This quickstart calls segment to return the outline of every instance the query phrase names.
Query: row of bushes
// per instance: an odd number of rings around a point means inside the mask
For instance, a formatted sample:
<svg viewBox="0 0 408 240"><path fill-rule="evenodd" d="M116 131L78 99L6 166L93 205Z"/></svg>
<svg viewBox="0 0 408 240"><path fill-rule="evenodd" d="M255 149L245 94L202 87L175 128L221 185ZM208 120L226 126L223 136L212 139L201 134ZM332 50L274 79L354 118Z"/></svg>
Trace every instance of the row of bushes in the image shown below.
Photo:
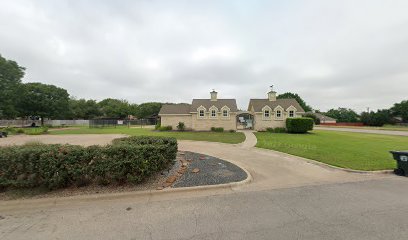
<svg viewBox="0 0 408 240"><path fill-rule="evenodd" d="M6 132L10 135L18 134L37 135L39 135L44 134L48 132L48 127L24 128L5 127L5 128L0 129L1 132Z"/></svg>
<svg viewBox="0 0 408 240"><path fill-rule="evenodd" d="M136 183L140 182L152 174L164 169L175 160L177 152L177 142L175 138L152 137L135 137L137 136L115 140L111 145L103 146L94 146L86 147L70 145L59 145L31 144L19 146L0 147L0 188L4 189L11 188L28 188L44 186L50 189L54 189L66 187L74 185L81 186L92 183L96 183L105 185L113 183L122 184L127 182L132 183Z"/></svg>

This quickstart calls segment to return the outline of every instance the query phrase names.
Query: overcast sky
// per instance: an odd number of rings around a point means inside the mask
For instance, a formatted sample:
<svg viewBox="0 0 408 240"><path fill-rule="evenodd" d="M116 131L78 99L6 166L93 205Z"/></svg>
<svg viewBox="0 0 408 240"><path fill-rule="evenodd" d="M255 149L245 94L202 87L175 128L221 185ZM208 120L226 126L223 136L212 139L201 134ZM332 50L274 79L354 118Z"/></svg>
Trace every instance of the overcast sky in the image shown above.
<svg viewBox="0 0 408 240"><path fill-rule="evenodd" d="M408 1L343 0L335 1L324 0L292 1L219 1L184 1L68 1L58 0L40 1L2 0L0 10L0 52L6 59L12 59L27 68L24 82L40 82L52 84L65 88L74 97L100 100L108 97L125 99L133 103L150 101L171 102L190 102L192 98L208 98L210 90L215 89L219 92L219 98L236 98L240 108L246 108L250 98L265 98L271 83L279 93L290 91L298 93L315 109L325 110L340 107L349 107L359 111L367 109L388 108L394 103L408 98Z"/></svg>

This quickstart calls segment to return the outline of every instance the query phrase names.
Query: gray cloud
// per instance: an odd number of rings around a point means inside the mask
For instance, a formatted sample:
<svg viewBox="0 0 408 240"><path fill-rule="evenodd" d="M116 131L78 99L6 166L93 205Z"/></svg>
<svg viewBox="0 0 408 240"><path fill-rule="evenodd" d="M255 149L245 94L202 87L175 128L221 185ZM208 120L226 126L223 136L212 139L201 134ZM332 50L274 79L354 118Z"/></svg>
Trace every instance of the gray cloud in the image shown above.
<svg viewBox="0 0 408 240"><path fill-rule="evenodd" d="M7 58L15 60L27 69L24 81L39 81L65 87L73 96L100 100L109 97L126 99L132 102L156 101L171 102L188 102L193 98L206 98L212 88L218 89L220 97L237 98L240 108L246 108L249 98L264 98L270 84L274 84L278 92L290 91L299 93L307 102L317 109L326 110L333 107L350 107L357 110L385 108L408 97L408 26L408 1L279 1L54 1L4 1L0 10L0 53Z"/></svg>

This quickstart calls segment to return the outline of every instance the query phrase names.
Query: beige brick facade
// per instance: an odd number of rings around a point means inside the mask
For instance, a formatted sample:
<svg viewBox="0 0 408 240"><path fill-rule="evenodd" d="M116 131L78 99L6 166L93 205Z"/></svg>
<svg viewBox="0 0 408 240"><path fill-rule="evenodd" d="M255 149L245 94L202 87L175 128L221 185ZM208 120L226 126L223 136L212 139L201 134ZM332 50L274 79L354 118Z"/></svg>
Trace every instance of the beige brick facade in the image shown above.
<svg viewBox="0 0 408 240"><path fill-rule="evenodd" d="M284 111L282 119L276 119L274 113L272 113L271 117L266 119L264 118L263 117L263 113L255 113L254 116L254 130L259 131L264 131L268 128L286 127L286 118L288 118L288 113ZM296 113L294 117L301 117L301 115L297 114Z"/></svg>
<svg viewBox="0 0 408 240"><path fill-rule="evenodd" d="M220 127L224 128L225 131L232 130L236 130L236 114L231 112L228 118L221 117L221 113L218 113L216 118L210 118L210 113L208 112L207 111L204 118L198 118L197 114L193 114L192 117L192 127L194 130L201 131L207 131L211 130L211 127Z"/></svg>
<svg viewBox="0 0 408 240"><path fill-rule="evenodd" d="M176 130L179 123L180 122L184 122L186 130L191 130L192 128L192 119L191 115L162 115L161 118L161 126L172 126L173 129Z"/></svg>
<svg viewBox="0 0 408 240"><path fill-rule="evenodd" d="M206 112L204 118L198 118L196 113L189 115L161 115L161 126L171 126L175 131L179 122L184 122L185 126L187 130L204 131L210 131L212 127L222 127L225 131L232 130L236 130L236 113L230 113L230 116L226 118L225 117L221 117L221 113L218 113L216 118L210 118L210 113Z"/></svg>

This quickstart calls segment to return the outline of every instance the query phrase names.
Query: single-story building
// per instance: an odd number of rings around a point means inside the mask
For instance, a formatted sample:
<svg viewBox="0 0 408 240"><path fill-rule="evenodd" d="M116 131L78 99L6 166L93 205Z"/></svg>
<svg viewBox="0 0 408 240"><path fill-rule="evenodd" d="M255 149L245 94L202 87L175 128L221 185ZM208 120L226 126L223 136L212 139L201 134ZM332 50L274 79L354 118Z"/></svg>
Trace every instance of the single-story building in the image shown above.
<svg viewBox="0 0 408 240"><path fill-rule="evenodd" d="M286 118L302 117L304 113L303 109L298 102L294 99L277 99L275 91L271 90L268 94L268 98L264 99L250 99L248 108L248 112L253 115L253 129L257 131L263 131L269 128L275 128L279 127L284 128L286 127Z"/></svg>
<svg viewBox="0 0 408 240"><path fill-rule="evenodd" d="M268 94L268 98L264 99L250 99L249 105L247 111L238 111L235 99L217 99L217 93L213 89L210 99L193 99L191 104L164 104L159 113L162 126L172 126L173 129L176 129L179 122L183 122L187 130L204 131L209 131L213 127L221 127L225 130L236 130L237 126L241 129L253 129L258 131L262 131L268 128L286 127L286 118L300 117L304 114L304 110L295 99L277 99L275 91L271 90Z"/></svg>
<svg viewBox="0 0 408 240"><path fill-rule="evenodd" d="M202 131L209 131L213 127L224 128L224 130L236 130L236 119L237 105L235 99L217 99L217 92L212 90L210 99L193 99L191 104L164 104L159 113L161 120L161 126L172 126L173 129L176 129L179 122L183 122L185 124L185 128L189 130Z"/></svg>

